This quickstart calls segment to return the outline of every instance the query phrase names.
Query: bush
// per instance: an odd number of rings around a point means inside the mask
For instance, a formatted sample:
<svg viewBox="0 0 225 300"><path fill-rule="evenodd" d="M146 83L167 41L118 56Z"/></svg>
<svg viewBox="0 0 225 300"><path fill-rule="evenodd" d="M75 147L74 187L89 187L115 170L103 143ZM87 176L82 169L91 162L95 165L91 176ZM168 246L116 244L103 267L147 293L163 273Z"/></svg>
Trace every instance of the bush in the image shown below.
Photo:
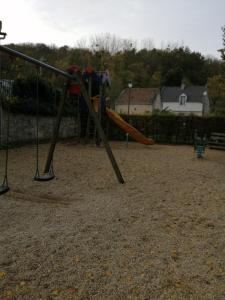
<svg viewBox="0 0 225 300"><path fill-rule="evenodd" d="M193 116L186 116L170 115L156 114L151 116L130 116L128 121L127 116L121 116L126 120L145 135L154 138L156 142L163 143L188 144L193 144L193 139L194 133L197 129L198 135L205 135L210 138L211 132L225 132L225 118L216 116L203 117ZM125 133L113 123L111 121L109 130L110 138L117 140L121 140L125 139Z"/></svg>
<svg viewBox="0 0 225 300"><path fill-rule="evenodd" d="M35 115L37 111L37 84L36 77L29 77L31 78L21 79L21 78L14 81L13 84L12 97L2 95L3 103L3 107L15 113L21 113ZM45 80L39 79L38 85L39 105L38 109L40 115L51 115L55 116L57 112L58 106L60 100L63 95L62 91L53 87L50 83ZM74 112L74 103L68 99L65 105L64 110L64 115L72 115Z"/></svg>

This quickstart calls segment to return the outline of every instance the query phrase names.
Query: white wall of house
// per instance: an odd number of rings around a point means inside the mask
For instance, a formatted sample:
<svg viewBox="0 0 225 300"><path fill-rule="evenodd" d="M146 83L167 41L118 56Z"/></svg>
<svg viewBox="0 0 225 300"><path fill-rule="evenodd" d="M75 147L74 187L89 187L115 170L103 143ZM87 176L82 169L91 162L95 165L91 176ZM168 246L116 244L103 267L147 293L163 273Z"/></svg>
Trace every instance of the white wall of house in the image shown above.
<svg viewBox="0 0 225 300"><path fill-rule="evenodd" d="M130 115L146 115L151 114L152 110L152 105L132 105L134 104L130 105L129 111ZM128 105L124 105L116 104L115 109L117 113L122 114L128 114Z"/></svg>
<svg viewBox="0 0 225 300"><path fill-rule="evenodd" d="M180 105L179 102L163 102L162 104L163 108L171 111L175 113L182 113L187 114L191 113L197 115L202 116L203 110L203 104L201 103L190 103L190 102L183 105Z"/></svg>

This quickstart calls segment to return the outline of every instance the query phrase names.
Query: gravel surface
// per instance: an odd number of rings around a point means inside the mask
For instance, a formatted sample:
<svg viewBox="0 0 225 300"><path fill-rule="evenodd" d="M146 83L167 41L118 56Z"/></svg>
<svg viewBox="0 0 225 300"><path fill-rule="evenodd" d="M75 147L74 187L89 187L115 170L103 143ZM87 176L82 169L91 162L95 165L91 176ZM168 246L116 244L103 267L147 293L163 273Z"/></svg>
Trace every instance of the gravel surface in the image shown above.
<svg viewBox="0 0 225 300"><path fill-rule="evenodd" d="M159 145L147 146L131 143L127 149L125 143L113 142L112 148L126 182L124 185L118 184L104 149L89 145L85 146L72 143L61 143L56 147L55 164L56 179L49 182L34 182L35 150L32 145L10 150L9 176L11 191L0 197L0 299L39 299L101 299L149 299L154 300L167 299L216 299L220 300L225 299L225 152L207 149L204 159L197 159L192 147ZM41 164L43 167L49 145L40 145ZM3 163L2 152L0 162Z"/></svg>

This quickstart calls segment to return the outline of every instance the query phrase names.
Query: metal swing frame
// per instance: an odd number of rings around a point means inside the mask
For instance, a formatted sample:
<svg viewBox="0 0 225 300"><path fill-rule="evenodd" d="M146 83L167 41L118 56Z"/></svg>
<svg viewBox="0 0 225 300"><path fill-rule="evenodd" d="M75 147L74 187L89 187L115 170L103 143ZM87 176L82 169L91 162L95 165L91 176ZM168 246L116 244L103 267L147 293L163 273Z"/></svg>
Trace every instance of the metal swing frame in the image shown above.
<svg viewBox="0 0 225 300"><path fill-rule="evenodd" d="M8 158L9 140L9 107L7 111L6 132L6 141L5 158L5 165L4 176L2 184L0 186L0 195L1 195L9 191L8 178ZM12 86L10 82L10 84L9 96L10 100L12 96Z"/></svg>
<svg viewBox="0 0 225 300"><path fill-rule="evenodd" d="M7 117L7 130L6 135L7 133L6 142L6 147L7 147L5 151L5 157L6 155L5 162L5 171L4 178L2 184L1 186L0 184L0 195L4 194L9 191L8 178L8 146L9 128L9 112L8 110ZM0 21L0 40L1 40L5 39L6 35L6 33L2 32L2 21ZM11 86L10 88L10 98L11 96ZM0 64L0 68L1 70L1 66ZM1 65L1 61L0 63ZM1 79L1 75L0 77Z"/></svg>

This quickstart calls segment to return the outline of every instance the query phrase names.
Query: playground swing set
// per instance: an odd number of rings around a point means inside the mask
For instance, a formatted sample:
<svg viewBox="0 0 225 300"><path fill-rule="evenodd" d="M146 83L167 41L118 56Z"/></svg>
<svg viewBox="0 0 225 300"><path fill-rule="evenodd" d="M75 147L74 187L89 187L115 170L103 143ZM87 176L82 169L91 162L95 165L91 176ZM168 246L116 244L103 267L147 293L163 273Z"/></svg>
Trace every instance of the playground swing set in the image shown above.
<svg viewBox="0 0 225 300"><path fill-rule="evenodd" d="M79 85L79 94L88 109L88 118L87 122L90 122L90 117L94 125L95 135L99 136L97 140L102 142L119 183L123 184L125 182L123 178L108 141L101 124L102 110L102 106L103 91L105 87L103 83L100 86L100 93L95 95L92 94L91 89L91 80L87 80L89 88L85 85L81 72L78 70L68 70L67 72L52 66L42 61L33 58L23 53L2 45L0 45L0 52L6 53L12 57L18 57L32 64L37 67L36 80L36 168L34 180L39 181L47 181L51 180L55 177L53 169L53 158L56 145L58 138L61 120L65 102L68 94L68 89L71 85L71 82L75 82L78 87ZM39 162L39 72L40 68L44 68L64 77L68 80L68 84L65 87L64 91L58 106L56 119L48 153L43 173L40 173ZM135 128L126 122L115 112L109 108L105 107L106 115L110 118L120 127L127 132L137 141L148 146L154 144L153 140L147 138ZM9 108L7 118L5 159L5 169L3 182L0 186L0 195L9 191L8 178L8 161L9 157L8 153L9 139ZM0 39L5 39L6 33L2 33L2 23L0 20ZM12 95L12 87L10 90L10 98ZM86 126L87 130L90 126ZM102 79L102 74L99 75Z"/></svg>
<svg viewBox="0 0 225 300"><path fill-rule="evenodd" d="M0 53L5 52L11 57L17 57L33 64L36 68L36 167L34 181L48 181L55 178L53 167L53 158L56 145L58 138L64 105L68 95L75 97L78 109L78 122L80 126L80 130L78 135L78 139L84 138L85 143L89 142L91 135L91 127L92 129L92 137L98 147L102 141L106 151L119 183L123 184L124 180L111 149L106 136L102 127L104 123L104 117L106 116L139 143L146 145L154 145L154 140L146 137L140 132L122 118L114 111L108 107L105 102L104 93L106 86L110 84L109 76L107 71L97 73L90 67L86 68L86 72L85 76L81 73L79 67L75 65L70 66L66 71L59 69L39 60L33 58L20 52L0 44ZM49 149L43 173L40 172L39 161L39 89L40 69L44 68L53 72L66 78L67 80L61 99L58 106L57 114ZM5 162L3 180L0 186L0 195L9 191L8 177L9 145L10 111L8 106L6 119L5 157ZM205 149L207 142L206 136L199 136L196 131L194 134L194 149L198 158L204 157ZM93 91L94 78L93 75L97 76L98 80L98 92ZM10 103L12 95L12 81L10 81L10 86L8 90L7 98ZM0 20L0 40L4 40L7 34L2 31L2 23ZM1 55L0 58L0 79L2 79L1 66ZM0 88L0 98L2 95L2 82ZM82 111L81 107L86 108Z"/></svg>

